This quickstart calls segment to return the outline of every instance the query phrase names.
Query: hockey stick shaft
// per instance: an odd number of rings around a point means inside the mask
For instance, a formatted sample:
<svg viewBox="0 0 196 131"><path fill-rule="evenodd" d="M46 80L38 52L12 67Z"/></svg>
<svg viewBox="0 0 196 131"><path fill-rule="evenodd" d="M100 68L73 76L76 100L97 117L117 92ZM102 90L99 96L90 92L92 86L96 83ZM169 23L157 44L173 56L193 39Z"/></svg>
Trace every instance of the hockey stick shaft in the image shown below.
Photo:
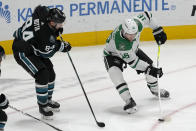
<svg viewBox="0 0 196 131"><path fill-rule="evenodd" d="M158 89L158 93L159 105L160 115L162 118L162 104L160 94L159 81L158 83L159 76L157 77ZM158 45L158 49L157 58L157 69L159 66L160 52L160 45Z"/></svg>
<svg viewBox="0 0 196 131"><path fill-rule="evenodd" d="M17 108L10 105L9 106L10 108L18 112L19 112L24 115L32 118L47 125L51 127L57 131L64 131L60 129L44 121L29 114L24 112L21 110L17 109Z"/></svg>
<svg viewBox="0 0 196 131"><path fill-rule="evenodd" d="M98 122L97 120L94 112L88 98L83 86L83 85L78 74L75 66L70 55L68 51L67 50L67 54L71 63L76 75L81 87L85 97L90 109L93 116L95 120L98 125L98 126L102 127L104 125L105 127L105 124L101 122ZM61 41L65 43L65 42L62 37L63 36L59 35L61 40Z"/></svg>

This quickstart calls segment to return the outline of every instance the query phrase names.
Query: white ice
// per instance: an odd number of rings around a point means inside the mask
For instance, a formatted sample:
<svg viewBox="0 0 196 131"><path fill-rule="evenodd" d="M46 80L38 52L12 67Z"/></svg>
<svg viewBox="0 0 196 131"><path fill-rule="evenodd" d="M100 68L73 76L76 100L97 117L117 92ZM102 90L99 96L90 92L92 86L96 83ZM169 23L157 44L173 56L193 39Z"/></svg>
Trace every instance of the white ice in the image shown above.
<svg viewBox="0 0 196 131"><path fill-rule="evenodd" d="M164 75L159 81L160 88L164 88L170 91L171 96L171 100L162 100L162 104L163 116L169 116L169 120L163 123L158 123L157 119L160 117L159 103L157 98L152 95L146 85L146 83L143 75L138 75L134 70L129 67L124 71L124 76L127 82L132 95L138 106L139 110L134 114L128 115L123 110L124 103L121 99L110 79L104 66L102 54L103 46L79 47L73 47L70 53L72 59L75 65L97 119L100 122L104 122L106 125L104 129L97 126L84 96L81 88L71 64L66 53L57 53L52 59L56 73L56 84L53 98L61 104L61 111L54 114L54 119L47 122L64 131L174 131L196 131L196 59L196 39L192 39L190 40L168 40L166 44L161 46L160 55L160 65L163 69ZM4 92L8 97L11 105L40 119L40 116L36 102L36 97L34 80L15 62L12 55L8 55L2 64L2 75L0 81L0 92ZM38 121L24 115L11 109L7 109L8 117L8 121L4 131L55 131L53 128ZM156 65L157 50L158 50L156 43L154 42L141 42L140 48L153 59Z"/></svg>

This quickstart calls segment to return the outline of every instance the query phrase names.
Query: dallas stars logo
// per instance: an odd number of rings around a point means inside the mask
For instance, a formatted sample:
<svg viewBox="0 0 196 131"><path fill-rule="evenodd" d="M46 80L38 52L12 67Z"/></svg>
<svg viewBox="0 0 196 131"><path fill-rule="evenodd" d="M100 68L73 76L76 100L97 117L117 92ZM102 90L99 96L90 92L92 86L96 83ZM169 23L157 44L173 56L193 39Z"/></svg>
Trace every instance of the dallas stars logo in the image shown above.
<svg viewBox="0 0 196 131"><path fill-rule="evenodd" d="M120 51L121 50L125 50L126 47L122 42L119 46Z"/></svg>

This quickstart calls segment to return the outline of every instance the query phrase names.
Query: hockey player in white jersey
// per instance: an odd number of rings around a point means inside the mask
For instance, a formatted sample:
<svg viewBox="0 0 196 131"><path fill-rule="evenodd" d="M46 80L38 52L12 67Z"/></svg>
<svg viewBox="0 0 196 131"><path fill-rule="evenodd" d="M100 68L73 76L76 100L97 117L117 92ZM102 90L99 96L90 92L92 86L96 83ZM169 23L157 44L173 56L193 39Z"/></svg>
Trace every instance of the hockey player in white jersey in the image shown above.
<svg viewBox="0 0 196 131"><path fill-rule="evenodd" d="M132 68L136 70L138 74L144 73L146 78L147 84L152 94L158 97L158 85L157 78L159 75L159 79L163 75L162 68L157 68L153 66L153 62L139 47L140 38L140 34L145 24L152 28L154 37L158 45L164 44L167 39L167 37L161 26L157 25L154 21L151 13L145 11L137 16L127 19L112 32L106 41L106 44L104 50L104 59L105 65L110 77L118 92L121 97L125 102L124 110L129 113L134 113L138 110L136 104L129 91L128 85L124 79L122 72L123 72L123 65L128 65ZM169 92L163 89L160 89L160 94L161 98L169 98Z"/></svg>

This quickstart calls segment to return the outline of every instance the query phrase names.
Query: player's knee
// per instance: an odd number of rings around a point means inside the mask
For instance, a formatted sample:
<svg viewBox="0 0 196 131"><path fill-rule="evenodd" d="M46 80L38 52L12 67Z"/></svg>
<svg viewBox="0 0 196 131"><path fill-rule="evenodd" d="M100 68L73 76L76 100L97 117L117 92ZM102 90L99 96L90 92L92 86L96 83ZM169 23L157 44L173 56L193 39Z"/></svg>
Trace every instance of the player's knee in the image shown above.
<svg viewBox="0 0 196 131"><path fill-rule="evenodd" d="M113 83L117 86L121 84L122 83L126 83L123 76L122 72L120 68L115 66L111 66L113 67L109 68L108 72L111 79Z"/></svg>
<svg viewBox="0 0 196 131"><path fill-rule="evenodd" d="M0 122L7 122L7 114L2 110L0 110Z"/></svg>
<svg viewBox="0 0 196 131"><path fill-rule="evenodd" d="M51 70L49 73L49 82L55 81L56 75L54 71L55 70Z"/></svg>
<svg viewBox="0 0 196 131"><path fill-rule="evenodd" d="M35 76L35 82L41 85L46 85L49 81L49 71L47 69L43 69L39 71L38 71Z"/></svg>

